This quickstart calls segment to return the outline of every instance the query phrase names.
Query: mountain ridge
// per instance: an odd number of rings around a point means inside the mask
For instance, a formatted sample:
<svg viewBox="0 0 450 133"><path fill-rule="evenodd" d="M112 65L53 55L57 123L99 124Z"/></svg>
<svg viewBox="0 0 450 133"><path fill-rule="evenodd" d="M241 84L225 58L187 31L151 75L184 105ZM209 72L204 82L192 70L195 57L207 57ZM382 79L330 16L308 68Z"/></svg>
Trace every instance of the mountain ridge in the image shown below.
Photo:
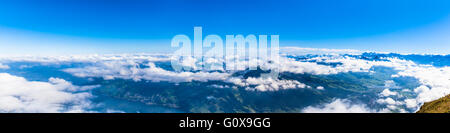
<svg viewBox="0 0 450 133"><path fill-rule="evenodd" d="M450 113L450 95L448 95L446 96L441 98L433 101L424 103L421 107L419 111L415 112L418 113Z"/></svg>

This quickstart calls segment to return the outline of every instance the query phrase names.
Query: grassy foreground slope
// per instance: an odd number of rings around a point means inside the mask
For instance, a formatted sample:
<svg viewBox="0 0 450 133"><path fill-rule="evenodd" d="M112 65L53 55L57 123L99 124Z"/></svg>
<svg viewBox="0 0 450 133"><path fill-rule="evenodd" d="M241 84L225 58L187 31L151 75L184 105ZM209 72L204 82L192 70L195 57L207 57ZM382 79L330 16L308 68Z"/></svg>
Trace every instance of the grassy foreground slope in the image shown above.
<svg viewBox="0 0 450 133"><path fill-rule="evenodd" d="M425 103L422 106L419 111L416 112L419 113L450 113L450 95L448 95L444 97L437 100Z"/></svg>

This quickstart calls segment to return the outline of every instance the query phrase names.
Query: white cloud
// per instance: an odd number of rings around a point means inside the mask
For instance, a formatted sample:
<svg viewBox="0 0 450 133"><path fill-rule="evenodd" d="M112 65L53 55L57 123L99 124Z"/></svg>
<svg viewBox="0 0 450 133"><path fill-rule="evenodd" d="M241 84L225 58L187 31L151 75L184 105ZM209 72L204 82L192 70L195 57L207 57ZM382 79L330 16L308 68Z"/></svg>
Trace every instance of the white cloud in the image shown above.
<svg viewBox="0 0 450 133"><path fill-rule="evenodd" d="M415 108L419 105L417 105L417 101L414 99L406 99L405 101L407 109L408 108Z"/></svg>
<svg viewBox="0 0 450 133"><path fill-rule="evenodd" d="M324 87L322 86L317 86L316 89L320 90L324 90Z"/></svg>
<svg viewBox="0 0 450 133"><path fill-rule="evenodd" d="M440 98L450 94L450 67L443 67L439 68L431 66L425 65L419 65L414 67L410 67L400 72L396 75L392 76L395 77L408 76L417 78L422 85L414 89L414 91L418 96L412 101L414 99L408 99L408 106L412 108L417 107L425 102L429 102ZM416 104L415 106L411 104Z"/></svg>
<svg viewBox="0 0 450 133"><path fill-rule="evenodd" d="M398 94L397 92L393 92L386 88L387 89L384 89L381 93L381 95L386 97L389 96L394 96Z"/></svg>
<svg viewBox="0 0 450 133"><path fill-rule="evenodd" d="M378 98L377 103L391 105L400 105L405 104L403 102L399 101L395 101L395 100L391 98L388 98L384 99L379 99Z"/></svg>
<svg viewBox="0 0 450 133"><path fill-rule="evenodd" d="M63 70L64 71L72 74L79 77L102 77L106 80L109 80L117 78L126 79L132 79L136 81L139 81L143 79L148 80L155 82L165 81L178 83L179 82L190 82L194 80L197 81L201 81L205 82L211 80L223 80L227 78L230 74L229 73L211 72L202 72L204 71L196 72L180 72L168 71L161 68L157 67L154 63L150 62L145 66L148 68L140 68L138 62L131 60L125 61L105 61L97 63L94 65L81 68L71 68Z"/></svg>
<svg viewBox="0 0 450 133"><path fill-rule="evenodd" d="M8 69L11 68L7 65L3 65L5 64L0 63L0 69Z"/></svg>
<svg viewBox="0 0 450 133"><path fill-rule="evenodd" d="M315 63L311 63L307 62L303 63L295 62L292 59L284 60L282 65L280 65L283 71L297 73L307 73L323 75L330 74L335 74L343 72L371 72L370 69L375 66L380 66L389 67L399 71L399 72L391 77L400 77L404 76L413 77L419 80L422 85L414 90L417 95L414 102L409 99L407 107L414 107L418 108L423 103L438 99L446 95L450 94L450 67L434 67L430 65L420 65L408 60L404 60L396 58L381 58L386 61L373 61L358 59L352 57L332 56L320 56L315 58L309 59L310 60L315 60L330 63L342 63L334 67L322 66ZM380 94L383 96L390 96L397 95L400 93L386 89ZM400 88L392 81L387 81L384 87L391 88ZM390 99L384 99L379 102L386 103L393 103ZM396 101L395 103L405 103L407 101ZM411 104L416 104L415 106Z"/></svg>
<svg viewBox="0 0 450 133"><path fill-rule="evenodd" d="M48 82L28 81L24 78L11 75L7 73L0 73L0 112L69 112L84 112L84 109L88 107L90 103L88 99L91 97L91 94L86 92L78 92L81 91L91 89L98 86L86 86L82 87L73 85L69 82L62 79L54 78L50 78Z"/></svg>
<svg viewBox="0 0 450 133"><path fill-rule="evenodd" d="M160 81L177 82L220 80L233 83L242 86L249 86L248 80L251 84L254 79L242 79L231 76L234 71L206 72L201 71L195 72L178 72L168 71L155 66L152 62L159 61L170 61L171 57L167 55L139 54L124 54L120 55L103 55L71 56L39 57L26 57L0 58L1 61L25 61L58 63L59 62L89 62L95 65L78 68L72 68L64 70L65 71L79 77L101 77L105 79L115 79L115 78L139 80L150 80L156 82ZM305 73L319 75L337 74L347 72L369 72L375 66L381 66L390 67L401 72L392 77L409 76L414 77L418 79L422 86L413 90L419 96L408 99L415 99L417 106L425 102L437 99L450 93L450 67L436 67L416 64L412 61L395 58L384 58L380 61L370 61L347 56L337 55L330 55L328 56L320 56L313 58L307 59L308 61L317 60L318 62L333 63L339 63L335 66L322 65L315 62L307 62L297 61L291 58L283 57L276 61L279 65L271 65L259 60L250 60L252 63L257 62L264 67L278 67L281 72L287 72L301 74ZM297 81L276 79L268 80L264 82L275 83L274 85L265 83L255 84L255 87L249 89L264 91L284 89L301 88L304 84ZM394 82L386 81L385 87L390 89L385 90L380 94L383 96L389 96L398 95L403 92L396 92L396 87ZM341 50L302 48L281 48L285 50L296 50L330 52L336 51L341 52L359 52L351 50ZM186 60L182 65L196 67L195 60ZM148 60L147 68L140 68L138 64L142 63ZM223 60L214 60L206 59L207 62L214 63L223 62ZM242 66L248 62L237 62L236 65Z"/></svg>
<svg viewBox="0 0 450 133"><path fill-rule="evenodd" d="M334 67L325 65L321 65L314 62L307 62L297 61L291 58L281 57L276 61L279 65L273 67L279 67L281 72L287 72L303 74L306 73L318 75L323 75L336 74L346 72L370 72L370 69L375 66L380 66L389 67L393 68L397 70L404 70L409 67L416 64L411 61L402 60L395 58L385 58L389 61L370 61L361 59L357 59L353 57L342 56L321 56L309 59L307 60L316 60L317 62L334 63L341 63Z"/></svg>
<svg viewBox="0 0 450 133"><path fill-rule="evenodd" d="M338 73L336 70L329 66L321 65L316 64L318 63L309 62L305 62L295 61L294 59L286 58L283 57L278 61L279 65L275 67L279 67L280 72L288 72L302 74L306 73L315 74L334 74Z"/></svg>
<svg viewBox="0 0 450 133"><path fill-rule="evenodd" d="M247 90L269 91L274 91L286 89L304 88L311 87L306 85L295 80L285 80L273 79L269 77L267 78L260 77L256 78L252 77L248 77L247 79L233 78L228 79L228 82L235 83L233 84L238 85L242 87L246 87ZM256 87L251 87L251 86L255 86Z"/></svg>
<svg viewBox="0 0 450 133"><path fill-rule="evenodd" d="M180 65L184 66L182 67L187 67L193 70L198 70L200 69L199 66L200 65L197 59L193 57L189 56L184 58L182 59L184 60L182 60ZM208 61L210 61L209 59Z"/></svg>
<svg viewBox="0 0 450 133"><path fill-rule="evenodd" d="M388 80L384 82L386 83L385 84L384 87L387 88L400 88L400 87L396 85L396 83L392 80Z"/></svg>
<svg viewBox="0 0 450 133"><path fill-rule="evenodd" d="M213 80L223 79L230 74L217 72L213 73L205 72L183 72L177 73L157 68L152 66L151 62L160 61L170 61L171 57L167 55L137 54L124 54L120 55L87 55L83 56L79 55L67 56L37 57L18 57L0 58L0 60L7 61L22 61L48 63L77 62L85 62L94 63L94 65L83 68L72 68L64 70L65 71L80 77L102 77L105 79L111 79L118 78L139 80L148 78L153 81L173 81L169 79L163 79L161 78L178 78L172 82L180 82L196 80L203 81L208 81L203 78L210 78ZM335 67L324 65L320 65L313 62L307 62L295 61L294 59L283 57L279 57L279 60L275 60L276 64L272 64L258 60L250 60L251 63L247 60L239 60L235 63L239 68L244 66L246 64L258 64L263 67L272 68L276 67L282 72L319 74L317 75L336 74L342 72L347 72L351 71L356 72L366 72L373 66L377 65L394 67L406 62L400 62L403 60L390 59L390 62L376 61L369 61L348 57L332 56L316 57L315 59L330 63L335 62L339 62L343 64ZM195 58L185 58L181 65L198 69L197 66L202 64L197 64ZM143 62L148 60L150 68L139 68L138 64ZM205 59L210 62L223 62L223 60L217 61L210 61L210 59ZM179 78L186 78L185 80ZM144 72L150 72L147 74Z"/></svg>
<svg viewBox="0 0 450 133"><path fill-rule="evenodd" d="M352 103L348 100L344 99L335 99L333 102L329 103L319 106L313 107L315 106L309 106L303 109L302 112L307 113L369 113L380 112L378 111L367 108L367 106L363 104L350 104Z"/></svg>
<svg viewBox="0 0 450 133"><path fill-rule="evenodd" d="M209 87L219 88L222 89L226 88L230 88L230 86L226 85L222 85L212 84L214 85L209 85Z"/></svg>
<svg viewBox="0 0 450 133"><path fill-rule="evenodd" d="M94 54L90 55L78 55L56 56L23 56L7 57L9 56L4 57L0 57L0 61L11 62L32 62L49 63L53 63L74 62L91 62L110 61L137 60L156 61L170 61L171 58L167 55L159 54L147 54L141 53L143 54L113 54L107 55L109 54L103 55Z"/></svg>

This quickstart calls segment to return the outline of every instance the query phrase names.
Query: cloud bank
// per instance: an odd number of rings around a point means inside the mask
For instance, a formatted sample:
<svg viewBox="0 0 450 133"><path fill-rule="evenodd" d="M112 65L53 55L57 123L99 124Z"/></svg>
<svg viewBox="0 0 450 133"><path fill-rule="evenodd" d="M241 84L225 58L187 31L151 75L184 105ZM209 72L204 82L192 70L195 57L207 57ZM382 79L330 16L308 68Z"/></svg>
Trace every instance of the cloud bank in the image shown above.
<svg viewBox="0 0 450 133"><path fill-rule="evenodd" d="M372 110L365 105L363 104L351 104L351 102L349 100L345 99L336 99L330 103L327 103L323 105L317 106L309 106L303 109L302 112L305 113L371 113L382 112L380 111Z"/></svg>
<svg viewBox="0 0 450 133"><path fill-rule="evenodd" d="M0 69L8 69L11 68L7 65L3 65L5 64L0 63Z"/></svg>
<svg viewBox="0 0 450 133"><path fill-rule="evenodd" d="M124 54L120 55L99 55L77 56L35 57L26 57L0 58L4 62L19 62L17 61L47 63L82 62L89 63L81 67L64 69L63 71L78 77L99 77L106 80L119 79L127 79L137 81L146 80L154 82L159 82L163 81L176 83L198 81L204 82L213 81L221 81L232 84L225 88L237 86L242 87L250 91L275 91L288 89L311 88L320 91L328 91L322 86L313 88L306 82L302 83L296 80L276 78L249 77L245 78L232 75L237 71L226 71L222 69L218 69L218 71L184 71L178 72L165 69L156 65L156 62L169 62L171 58L169 55L135 54ZM416 109L425 102L431 101L450 94L450 67L446 66L442 67L437 67L428 65L418 64L410 60L388 57L382 57L378 60L368 60L349 55L335 54L337 55L316 56L305 59L298 59L281 55L280 60L275 61L279 65L263 64L265 68L278 67L281 73L305 74L318 75L330 75L351 72L357 72L374 73L373 68L376 66L380 66L392 68L399 72L390 76L393 78L402 77L413 77L420 82L420 86L411 90L406 90L395 85L394 81L386 81L384 88L380 89L379 98L374 101L388 109L403 112L400 107L404 107L412 109ZM324 112L328 111L335 112L380 112L369 109L366 105L350 104L346 99L338 99L330 103L320 106L312 106L305 108L304 112ZM297 51L316 51L328 53L357 53L361 51L347 50L317 49L305 48L283 48L286 50ZM181 65L196 68L201 65L194 59L190 58L186 58ZM244 60L241 62L237 62L238 67L245 66L242 64L256 64L262 62L259 60ZM222 62L221 60L206 59L206 63L213 63ZM406 97L403 93L408 91L416 95ZM9 69L8 65L0 64L0 69ZM52 85L56 85L50 81L48 82L42 82ZM51 109L55 112L60 111L59 109ZM32 82L24 80L23 83ZM337 64L335 65L324 65L326 64ZM65 86L74 86L68 84Z"/></svg>
<svg viewBox="0 0 450 133"><path fill-rule="evenodd" d="M28 81L25 78L11 75L7 73L0 73L0 112L17 112L21 113L32 112L40 113L61 112L85 112L85 108L89 107L90 103L88 99L91 97L91 94L83 91L91 89L98 86L76 86L62 79L56 78L50 78L48 82Z"/></svg>
<svg viewBox="0 0 450 133"><path fill-rule="evenodd" d="M153 82L157 82L164 81L177 83L182 82L200 81L204 82L212 80L223 80L231 74L226 73L214 72L179 72L169 71L156 66L154 63L150 62L146 64L146 68L141 68L138 63L131 60L126 61L110 61L100 62L93 65L81 68L71 68L63 70L64 71L72 74L79 77L102 77L106 80L110 80L118 78L123 79L131 79L135 81L148 80Z"/></svg>

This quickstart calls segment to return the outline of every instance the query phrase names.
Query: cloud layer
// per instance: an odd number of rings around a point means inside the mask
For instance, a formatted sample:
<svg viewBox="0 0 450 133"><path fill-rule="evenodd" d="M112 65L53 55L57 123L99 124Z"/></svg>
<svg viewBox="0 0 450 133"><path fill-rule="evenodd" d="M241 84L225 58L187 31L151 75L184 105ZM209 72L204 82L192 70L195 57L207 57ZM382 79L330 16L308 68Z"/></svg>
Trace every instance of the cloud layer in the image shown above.
<svg viewBox="0 0 450 133"><path fill-rule="evenodd" d="M110 80L118 78L123 79L131 79L137 81L144 80L148 80L154 82L167 81L176 83L183 82L200 81L204 82L212 80L223 80L231 74L226 73L216 72L179 72L169 71L156 66L155 64L151 62L147 63L145 68L141 68L138 63L131 60L126 61L107 61L96 63L94 65L81 68L71 68L63 70L64 71L72 74L79 77L102 77L106 80Z"/></svg>
<svg viewBox="0 0 450 133"><path fill-rule="evenodd" d="M352 103L348 100L344 99L336 99L330 103L327 103L323 105L317 106L310 106L303 109L302 112L307 113L372 113L381 112L379 111L373 110L367 107L366 105L362 104L350 104Z"/></svg>
<svg viewBox="0 0 450 133"><path fill-rule="evenodd" d="M8 69L11 68L7 65L3 65L5 64L0 63L0 69Z"/></svg>
<svg viewBox="0 0 450 133"><path fill-rule="evenodd" d="M14 57L0 59L5 64L0 64L0 69L9 69L8 62L35 62L51 64L80 62L87 63L81 67L68 68L61 70L75 76L88 78L93 77L99 77L106 80L119 79L124 79L138 81L145 80L155 82L169 82L174 83L198 81L202 82L221 81L227 84L226 86L216 86L216 88L242 87L249 91L259 91L266 92L293 89L307 88L322 92L327 92L330 88L326 86L317 86L311 87L308 82L303 82L293 79L258 77L246 77L233 75L238 71L226 71L222 68L215 71L197 71L198 66L205 65L192 58L187 58L180 64L185 67L192 67L194 71L172 71L157 65L157 62L168 62L173 58L168 55L136 54L124 54L122 55L100 55L78 56L36 57ZM397 71L391 78L412 77L420 81L420 86L410 90L397 86L393 80L387 80L377 95L376 104L384 106L388 110L399 112L407 112L403 107L410 109L417 109L425 102L431 101L450 94L450 66L438 67L428 65L418 64L410 60L391 57L381 57L375 61L350 55L334 54L330 55L322 55L299 59L294 57L283 56L274 61L276 65L257 60L240 60L234 64L241 68L247 64L263 64L259 67L272 68L276 67L281 73L306 74L325 76L351 72L374 73L373 68L377 66L387 67ZM0 88L2 92L0 105L2 112L63 112L82 111L89 93L72 93L85 88L76 86L62 79L51 78L48 82L38 82L28 81L23 78L2 73ZM302 111L307 112L380 112L380 110L374 110L363 104L354 104L344 99L336 99L329 103L318 106L309 106ZM341 50L298 48L284 48L293 51L316 51L330 53L357 53L360 51L348 50ZM55 96L55 100L50 100L36 96L39 92L31 91L32 88L42 89L43 95L62 95ZM60 107L66 103L78 103L70 109ZM214 63L223 62L223 60L207 59L206 63ZM40 105L47 108L41 109L32 105ZM404 95L405 91L415 95Z"/></svg>
<svg viewBox="0 0 450 133"><path fill-rule="evenodd" d="M7 73L0 73L0 112L19 112L23 113L28 112L46 112L44 113L53 112L84 112L84 109L90 105L89 99L91 96L91 94L83 91L91 89L97 86L84 86L86 87L75 86L68 82L62 79L56 78L50 78L48 82L29 81L24 78L11 75Z"/></svg>

